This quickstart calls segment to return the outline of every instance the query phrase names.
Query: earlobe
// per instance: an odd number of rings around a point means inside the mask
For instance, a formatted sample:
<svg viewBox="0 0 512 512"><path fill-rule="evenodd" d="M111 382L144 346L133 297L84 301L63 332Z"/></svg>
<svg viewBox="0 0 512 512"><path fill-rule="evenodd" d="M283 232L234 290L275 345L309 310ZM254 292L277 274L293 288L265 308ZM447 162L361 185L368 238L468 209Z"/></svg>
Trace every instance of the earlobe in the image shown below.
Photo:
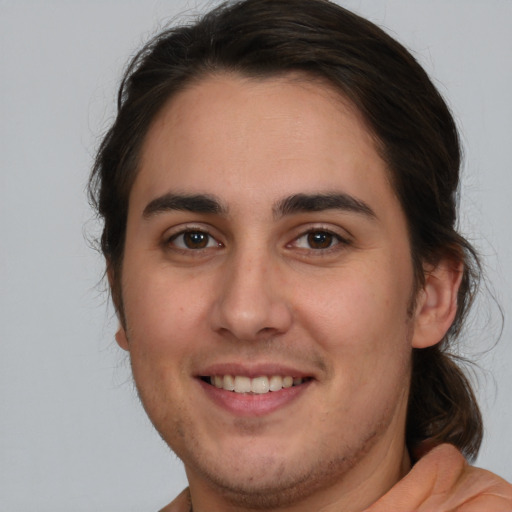
<svg viewBox="0 0 512 512"><path fill-rule="evenodd" d="M457 310L457 297L463 273L463 263L456 263L450 260L442 260L433 268L425 270L425 283L423 288L418 294L414 316L414 334L412 340L412 348L426 348L440 342L454 321Z"/></svg>
<svg viewBox="0 0 512 512"><path fill-rule="evenodd" d="M125 329L121 326L120 325L115 335L115 337L116 341L121 348L127 351L129 351L129 343L126 334Z"/></svg>

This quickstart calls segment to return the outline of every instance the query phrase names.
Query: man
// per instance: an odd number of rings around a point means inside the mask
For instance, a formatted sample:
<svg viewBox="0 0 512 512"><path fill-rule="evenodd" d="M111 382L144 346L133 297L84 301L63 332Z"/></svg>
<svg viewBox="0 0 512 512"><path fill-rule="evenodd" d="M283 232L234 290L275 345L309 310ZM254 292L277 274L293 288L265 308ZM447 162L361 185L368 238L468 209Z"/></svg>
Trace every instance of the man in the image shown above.
<svg viewBox="0 0 512 512"><path fill-rule="evenodd" d="M468 381L446 352L463 323L479 272L478 260L472 248L454 229L460 153L456 128L446 105L420 66L402 46L367 21L325 0L249 0L217 8L194 25L167 30L155 39L132 61L121 86L118 117L100 147L91 182L92 196L105 223L102 244L120 327L115 339L129 352L136 385L144 407L162 437L184 462L190 488L163 510L206 512L254 509L300 511L512 510L512 487L496 476L468 467L463 456L475 457L483 434L480 414Z"/></svg>

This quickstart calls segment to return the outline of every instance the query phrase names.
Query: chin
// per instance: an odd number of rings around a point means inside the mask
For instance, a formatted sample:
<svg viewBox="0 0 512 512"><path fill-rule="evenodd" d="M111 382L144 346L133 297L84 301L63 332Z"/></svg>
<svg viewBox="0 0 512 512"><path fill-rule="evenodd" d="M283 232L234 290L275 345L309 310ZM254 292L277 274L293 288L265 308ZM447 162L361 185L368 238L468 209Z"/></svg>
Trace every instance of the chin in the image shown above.
<svg viewBox="0 0 512 512"><path fill-rule="evenodd" d="M351 470L361 455L369 449L374 440L369 438L367 443L356 449L343 449L342 445L337 453L333 453L332 447L324 446L326 452L319 455L320 450L306 447L299 451L292 449L290 453L267 449L267 455L258 455L257 442L250 452L234 449L231 456L222 458L217 455L194 453L194 445L188 444L187 448L193 448L185 454L178 454L183 461L190 481L201 480L235 506L256 509L271 509L290 506L343 481L343 475ZM240 459L240 453L244 453L244 459Z"/></svg>
<svg viewBox="0 0 512 512"><path fill-rule="evenodd" d="M327 463L312 468L296 467L294 472L290 472L290 467L284 461L279 464L276 460L273 468L253 468L240 472L222 471L218 468L214 469L204 468L200 469L202 476L216 491L221 493L227 501L236 506L255 509L272 509L292 505L297 502L304 501L310 496L340 480L340 475L351 467L345 459L336 461L332 460Z"/></svg>

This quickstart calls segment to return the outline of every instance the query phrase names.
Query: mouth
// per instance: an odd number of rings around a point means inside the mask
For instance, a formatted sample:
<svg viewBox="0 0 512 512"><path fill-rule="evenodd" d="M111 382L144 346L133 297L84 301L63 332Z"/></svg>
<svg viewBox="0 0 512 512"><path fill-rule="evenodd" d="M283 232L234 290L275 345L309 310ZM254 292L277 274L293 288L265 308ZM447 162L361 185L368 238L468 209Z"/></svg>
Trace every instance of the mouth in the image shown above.
<svg viewBox="0 0 512 512"><path fill-rule="evenodd" d="M316 379L313 375L305 374L300 370L269 364L260 364L258 369L255 364L252 368L247 366L243 367L236 364L221 364L205 369L197 376L197 380L208 398L223 410L236 417L251 418L260 418L279 411L297 401L301 396L308 396L307 391Z"/></svg>
<svg viewBox="0 0 512 512"><path fill-rule="evenodd" d="M264 375L252 378L244 375L215 375L213 376L201 376L200 379L207 384L223 390L239 394L248 394L261 395L269 393L276 393L289 388L300 386L310 381L312 377L295 377L288 375L276 375L266 376Z"/></svg>

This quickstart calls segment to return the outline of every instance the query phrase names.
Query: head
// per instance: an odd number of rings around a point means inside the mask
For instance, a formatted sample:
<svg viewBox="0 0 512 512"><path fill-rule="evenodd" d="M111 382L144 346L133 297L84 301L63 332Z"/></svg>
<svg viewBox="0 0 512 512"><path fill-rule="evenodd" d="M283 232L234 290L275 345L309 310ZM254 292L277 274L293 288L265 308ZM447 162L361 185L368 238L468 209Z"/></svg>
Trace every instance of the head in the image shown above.
<svg viewBox="0 0 512 512"><path fill-rule="evenodd" d="M124 332L129 332L131 323L124 304L124 281L127 228L133 190L147 156L148 135L165 117L173 101L191 101L185 95L209 85L211 92L222 83L264 87L272 83L309 92L317 91L355 119L364 130L385 169L385 178L403 216L412 278L407 309L408 318L413 318L431 280L446 269L456 276L456 307L448 326L434 343L418 344L411 350L405 434L409 447L426 439L453 443L469 456L476 456L482 435L481 419L470 385L448 352L459 333L476 287L479 269L477 258L471 246L455 229L461 152L455 123L444 101L424 71L407 50L373 24L338 6L323 0L248 0L221 6L192 25L168 29L151 41L130 63L119 90L117 118L101 144L90 181L91 196L104 223L101 245L107 264L113 299Z"/></svg>

